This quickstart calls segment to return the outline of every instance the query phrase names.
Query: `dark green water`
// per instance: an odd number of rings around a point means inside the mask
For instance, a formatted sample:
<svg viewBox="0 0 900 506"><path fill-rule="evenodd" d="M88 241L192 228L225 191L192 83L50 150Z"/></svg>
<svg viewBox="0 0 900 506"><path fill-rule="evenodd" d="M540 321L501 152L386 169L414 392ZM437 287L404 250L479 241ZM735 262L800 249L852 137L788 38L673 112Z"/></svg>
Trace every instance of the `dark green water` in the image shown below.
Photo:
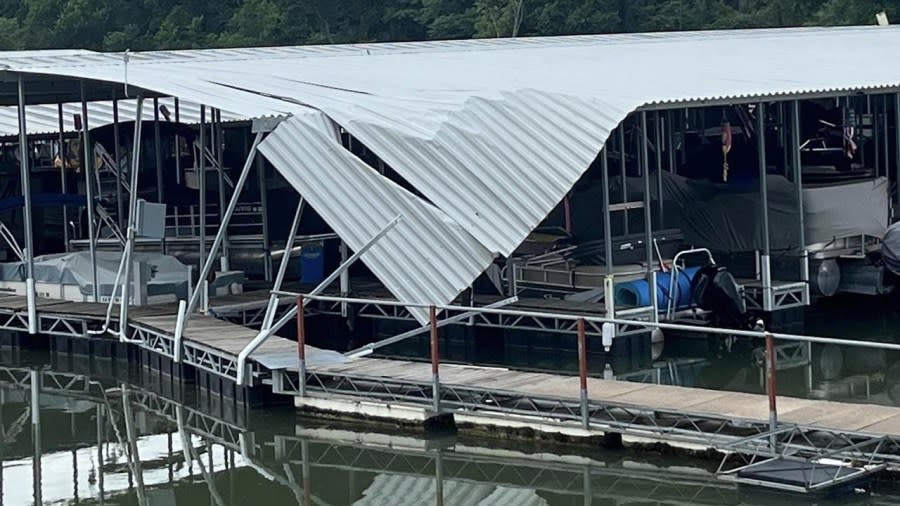
<svg viewBox="0 0 900 506"><path fill-rule="evenodd" d="M125 364L5 351L0 359L0 455L0 505L45 504L236 505L406 505L514 505L873 504L900 504L900 489L895 482L877 482L871 495L831 500L783 495L762 495L715 479L716 462L634 450L604 450L555 444L473 438L447 434L429 437L379 425L349 424L298 418L291 408L249 411L186 393L157 377L137 375ZM752 361L753 343L725 354L686 340L669 346L660 359L613 371L620 379L758 391L758 369ZM838 299L809 309L801 323L809 334L900 342L900 319L890 299ZM837 377L825 380L820 365L813 366L812 391L805 387L807 368L783 371L785 387L801 395L822 396L827 388L834 399L888 403L886 371L898 360L891 354L861 357L871 370L860 374L852 351L846 351L846 361ZM39 369L44 384L38 393L39 416L34 416L30 374ZM869 378L869 392L841 389L853 375ZM506 349L504 360L515 364L518 356L542 356L540 350ZM542 361L568 363L568 356Z"/></svg>

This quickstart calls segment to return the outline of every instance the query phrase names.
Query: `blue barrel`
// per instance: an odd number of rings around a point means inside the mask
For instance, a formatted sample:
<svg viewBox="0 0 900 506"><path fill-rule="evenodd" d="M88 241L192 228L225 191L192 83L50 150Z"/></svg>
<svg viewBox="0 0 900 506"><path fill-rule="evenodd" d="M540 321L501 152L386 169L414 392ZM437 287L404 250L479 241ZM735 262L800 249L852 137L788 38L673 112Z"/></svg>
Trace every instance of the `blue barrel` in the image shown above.
<svg viewBox="0 0 900 506"><path fill-rule="evenodd" d="M649 282L645 279L640 279L617 284L615 288L615 304L620 305L645 307L651 305ZM690 308L692 301L691 282L701 267L693 267L681 270L678 279L678 289L672 294L676 299L676 308L681 309ZM659 272L657 276L657 304L660 309L666 308L669 302L670 286L672 279L672 272Z"/></svg>
<svg viewBox="0 0 900 506"><path fill-rule="evenodd" d="M312 243L306 244L302 247L300 255L301 265L301 283L306 284L317 284L324 280L325 275L324 252L323 244L321 243Z"/></svg>

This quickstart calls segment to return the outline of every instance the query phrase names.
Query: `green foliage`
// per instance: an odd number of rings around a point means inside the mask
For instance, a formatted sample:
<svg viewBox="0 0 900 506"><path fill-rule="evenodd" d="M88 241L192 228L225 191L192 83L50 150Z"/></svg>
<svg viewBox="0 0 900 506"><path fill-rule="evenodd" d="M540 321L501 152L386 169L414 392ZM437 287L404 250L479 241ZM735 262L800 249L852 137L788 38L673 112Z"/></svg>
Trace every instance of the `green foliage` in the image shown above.
<svg viewBox="0 0 900 506"><path fill-rule="evenodd" d="M114 51L152 49L331 43L627 32L819 25L874 24L875 14L885 9L890 19L900 23L900 0L339 0L0 0L0 49L81 48Z"/></svg>

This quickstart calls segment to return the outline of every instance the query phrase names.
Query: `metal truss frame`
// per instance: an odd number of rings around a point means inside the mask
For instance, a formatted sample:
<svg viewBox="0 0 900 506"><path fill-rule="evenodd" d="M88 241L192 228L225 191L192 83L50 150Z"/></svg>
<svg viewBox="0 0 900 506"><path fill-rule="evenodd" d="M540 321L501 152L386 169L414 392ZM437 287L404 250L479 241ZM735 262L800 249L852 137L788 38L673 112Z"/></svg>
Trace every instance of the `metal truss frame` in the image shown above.
<svg viewBox="0 0 900 506"><path fill-rule="evenodd" d="M768 451L761 445L768 444L771 435L766 421L737 419L684 411L649 408L608 402L587 400L589 429L676 442L698 444L728 452L735 452L746 455ZM535 423L581 429L582 413L579 400L484 388L462 387L440 384L440 406L449 413L457 412L506 419L512 417ZM900 439L861 433L843 432L815 427L785 426L783 440L779 447L789 450L795 455L805 452L818 458L867 460L873 465L888 464L900 470ZM349 375L331 372L319 374L313 369L307 373L306 395L335 398L383 400L431 409L432 404L432 383L418 382L360 375ZM294 372L280 371L277 385L278 393L298 395L298 376ZM778 457L770 452L762 455Z"/></svg>
<svg viewBox="0 0 900 506"><path fill-rule="evenodd" d="M771 286L772 296L772 307L766 307L765 292L763 288L758 286L744 286L745 299L750 309L761 311L775 311L805 306L809 305L807 285L805 282L795 282Z"/></svg>
<svg viewBox="0 0 900 506"><path fill-rule="evenodd" d="M519 314L515 315L490 313L478 313L455 324L490 328L511 329L541 332L575 334L577 325L577 321L560 313L560 318L550 317L545 313L531 315ZM395 301L384 300L385 304L370 302L362 304L354 304L356 317L401 321L407 321L418 324L416 319L411 315L406 307L397 305ZM353 303L328 301L314 301L307 308L307 312L335 316L342 316L342 305ZM635 321L653 321L653 307L641 307L618 312L616 316L627 317ZM622 337L649 332L647 328L636 325L617 324L616 336ZM586 324L586 334L595 337L602 337L602 324L588 320ZM450 311L445 310L443 318L454 316ZM455 312L460 314L466 311L460 310Z"/></svg>

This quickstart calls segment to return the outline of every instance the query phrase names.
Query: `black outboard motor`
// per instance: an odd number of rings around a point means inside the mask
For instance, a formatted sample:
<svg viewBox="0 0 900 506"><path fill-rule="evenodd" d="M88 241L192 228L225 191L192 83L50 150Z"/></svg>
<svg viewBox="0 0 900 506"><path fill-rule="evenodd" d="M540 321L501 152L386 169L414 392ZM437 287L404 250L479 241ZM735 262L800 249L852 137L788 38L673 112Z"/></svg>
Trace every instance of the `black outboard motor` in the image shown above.
<svg viewBox="0 0 900 506"><path fill-rule="evenodd" d="M714 324L719 327L737 329L748 329L749 318L740 287L732 275L722 266L711 264L700 269L695 275L691 284L693 302L702 309L710 311L713 315Z"/></svg>

